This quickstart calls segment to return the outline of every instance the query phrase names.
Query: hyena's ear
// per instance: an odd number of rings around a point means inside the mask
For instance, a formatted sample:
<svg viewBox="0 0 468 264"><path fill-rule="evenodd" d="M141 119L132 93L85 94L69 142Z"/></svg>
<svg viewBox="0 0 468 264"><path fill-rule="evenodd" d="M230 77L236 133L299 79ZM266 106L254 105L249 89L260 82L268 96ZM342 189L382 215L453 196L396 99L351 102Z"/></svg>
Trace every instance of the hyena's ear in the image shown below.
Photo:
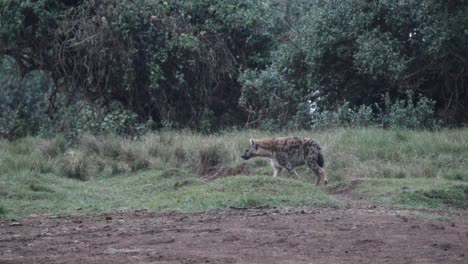
<svg viewBox="0 0 468 264"><path fill-rule="evenodd" d="M251 145L255 145L254 139L252 138L249 140Z"/></svg>

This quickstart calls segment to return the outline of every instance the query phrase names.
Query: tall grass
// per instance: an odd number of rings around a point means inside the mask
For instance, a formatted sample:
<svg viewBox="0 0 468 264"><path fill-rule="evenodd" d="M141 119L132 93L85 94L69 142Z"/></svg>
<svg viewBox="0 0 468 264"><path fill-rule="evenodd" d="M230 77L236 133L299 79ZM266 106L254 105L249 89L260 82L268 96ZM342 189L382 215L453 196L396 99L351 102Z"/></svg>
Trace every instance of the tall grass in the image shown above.
<svg viewBox="0 0 468 264"><path fill-rule="evenodd" d="M468 129L445 130L434 132L365 128L367 129L340 129L315 133L307 131L284 132L275 134L258 131L240 131L207 136L187 131L150 133L137 140L114 136L100 136L84 135L77 145L69 147L60 136L54 139L26 138L14 142L0 141L0 174L26 170L42 173L52 172L58 175L84 180L98 176L109 176L149 169L173 167L182 168L199 175L203 175L217 169L235 167L246 163L257 171L269 171L269 164L260 160L245 161L240 158L243 149L248 147L248 138L257 138L294 135L315 138L322 146L325 154L326 168L332 179L337 180L349 178L440 178L468 181Z"/></svg>
<svg viewBox="0 0 468 264"><path fill-rule="evenodd" d="M454 130L445 130L436 132L394 131L375 129L355 129L351 130L343 130L337 134L328 134L335 139L323 140L329 143L328 156L331 161L330 172L338 177L371 178L441 178L468 181L468 129Z"/></svg>

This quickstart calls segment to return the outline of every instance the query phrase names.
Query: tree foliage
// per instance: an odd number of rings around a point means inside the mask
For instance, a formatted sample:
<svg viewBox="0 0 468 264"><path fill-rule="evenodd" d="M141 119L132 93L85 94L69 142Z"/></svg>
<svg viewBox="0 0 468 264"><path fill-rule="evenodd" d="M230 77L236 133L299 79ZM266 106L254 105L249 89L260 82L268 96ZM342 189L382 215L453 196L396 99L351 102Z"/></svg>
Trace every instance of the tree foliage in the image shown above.
<svg viewBox="0 0 468 264"><path fill-rule="evenodd" d="M278 60L291 82L296 84L296 89L313 89L320 92L322 100L319 104L324 108L333 108L337 101L347 100L354 106L379 102L382 94L388 93L392 98L404 98L408 91L421 94L436 101L439 114L450 121L466 122L468 96L466 82L468 74L466 70L467 46L467 35L466 31L468 7L464 1L428 1L424 0L414 1L367 1L350 0L346 1L320 1L315 8L303 13L291 32L291 41L284 43L286 52Z"/></svg>
<svg viewBox="0 0 468 264"><path fill-rule="evenodd" d="M40 70L49 73L55 85L49 97L52 112L55 106L57 93L76 94L90 102L105 106L112 101L118 101L127 109L136 113L143 119L153 118L156 122L178 126L201 127L208 129L212 126L233 125L243 119L235 100L240 94L237 76L240 68L263 67L267 60L272 40L269 36L257 31L266 26L261 19L266 16L265 7L255 1L148 1L144 0L130 1L61 1L39 0L35 1L5 1L1 3L1 54L10 56L18 62L22 76L33 70Z"/></svg>
<svg viewBox="0 0 468 264"><path fill-rule="evenodd" d="M136 114L130 123L153 121L156 127L193 128L209 131L235 126L270 128L310 127L315 122L310 110L315 105L319 111L335 111L346 101L351 109L378 104L383 105L383 95L387 94L393 100L406 99L408 93L419 94L435 102L436 113L450 124L466 123L468 99L466 67L468 7L463 0L448 1L422 0L330 1L280 0L208 0L188 1L134 0L130 1L94 0L0 0L0 57L11 64L0 69L2 96L0 104L5 110L2 118L18 115L21 107L26 113L42 113L56 123L63 123L67 111L81 111L86 104L103 118L116 110ZM37 97L37 109L15 106L10 98L29 97L27 90ZM11 131L18 123L14 124L1 129ZM25 133L33 133L37 128L27 128ZM28 78L34 79L34 84L26 85ZM374 114L380 111L372 106Z"/></svg>

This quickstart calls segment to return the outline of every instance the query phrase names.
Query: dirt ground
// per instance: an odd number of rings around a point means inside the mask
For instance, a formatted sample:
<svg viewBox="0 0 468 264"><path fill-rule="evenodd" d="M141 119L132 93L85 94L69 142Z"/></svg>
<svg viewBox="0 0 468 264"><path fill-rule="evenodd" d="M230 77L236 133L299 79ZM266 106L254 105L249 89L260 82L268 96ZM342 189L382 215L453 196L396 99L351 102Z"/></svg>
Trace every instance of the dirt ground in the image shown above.
<svg viewBox="0 0 468 264"><path fill-rule="evenodd" d="M435 212L392 210L351 206L343 208L316 208L312 207L233 209L196 213L156 213L143 210L139 211L96 214L58 215L35 215L16 221L0 221L0 263L227 263L468 263L468 211L446 212L436 212L443 219L431 219L427 215Z"/></svg>

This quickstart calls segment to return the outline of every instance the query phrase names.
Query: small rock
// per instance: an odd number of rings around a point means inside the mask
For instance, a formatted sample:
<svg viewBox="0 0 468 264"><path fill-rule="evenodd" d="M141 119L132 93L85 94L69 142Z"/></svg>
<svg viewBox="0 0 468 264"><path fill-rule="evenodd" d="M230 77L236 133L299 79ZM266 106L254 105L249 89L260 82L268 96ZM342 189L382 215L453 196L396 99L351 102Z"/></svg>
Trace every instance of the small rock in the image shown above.
<svg viewBox="0 0 468 264"><path fill-rule="evenodd" d="M12 222L14 223L10 223L9 226L22 226L22 224L18 222Z"/></svg>
<svg viewBox="0 0 468 264"><path fill-rule="evenodd" d="M431 224L431 227L436 230L443 230L446 228L441 224Z"/></svg>
<svg viewBox="0 0 468 264"><path fill-rule="evenodd" d="M405 216L401 215L397 215L398 219L399 218L404 222L408 222L408 218Z"/></svg>
<svg viewBox="0 0 468 264"><path fill-rule="evenodd" d="M111 216L107 216L106 215L105 220L109 220L107 221L112 220L112 217Z"/></svg>
<svg viewBox="0 0 468 264"><path fill-rule="evenodd" d="M63 218L63 216L57 215L52 215L48 217L51 219L56 219Z"/></svg>

